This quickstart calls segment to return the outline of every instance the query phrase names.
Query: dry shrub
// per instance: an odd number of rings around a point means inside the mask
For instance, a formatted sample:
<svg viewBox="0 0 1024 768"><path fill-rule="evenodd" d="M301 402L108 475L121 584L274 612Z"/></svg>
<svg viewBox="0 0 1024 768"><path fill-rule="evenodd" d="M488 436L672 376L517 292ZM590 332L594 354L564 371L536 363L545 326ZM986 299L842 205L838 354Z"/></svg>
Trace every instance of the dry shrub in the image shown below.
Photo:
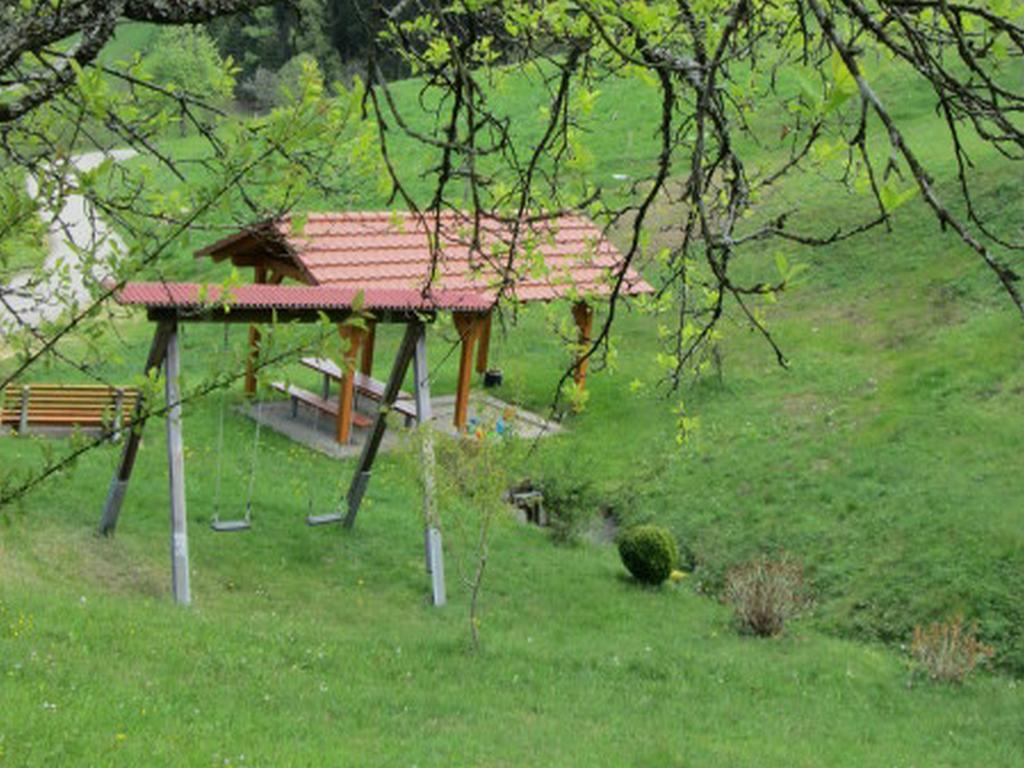
<svg viewBox="0 0 1024 768"><path fill-rule="evenodd" d="M911 651L914 658L934 681L962 683L979 664L987 662L994 654L993 648L984 644L977 638L977 624L966 627L962 616L958 616L949 621L932 623L927 629L915 627Z"/></svg>
<svg viewBox="0 0 1024 768"><path fill-rule="evenodd" d="M732 569L726 574L725 601L732 605L742 630L763 637L769 637L781 633L787 620L796 616L809 605L802 566L785 556L774 560L763 556Z"/></svg>

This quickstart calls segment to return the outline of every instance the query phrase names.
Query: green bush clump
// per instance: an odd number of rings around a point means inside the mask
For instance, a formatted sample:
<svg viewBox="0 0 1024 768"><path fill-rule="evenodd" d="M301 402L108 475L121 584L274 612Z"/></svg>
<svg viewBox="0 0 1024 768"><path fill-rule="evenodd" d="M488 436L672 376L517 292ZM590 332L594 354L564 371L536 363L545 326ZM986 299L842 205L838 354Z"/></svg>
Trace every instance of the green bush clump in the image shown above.
<svg viewBox="0 0 1024 768"><path fill-rule="evenodd" d="M656 525L646 524L627 529L620 537L618 547L623 564L638 581L653 585L662 584L669 576L679 561L679 552L677 543L673 535L666 529Z"/></svg>

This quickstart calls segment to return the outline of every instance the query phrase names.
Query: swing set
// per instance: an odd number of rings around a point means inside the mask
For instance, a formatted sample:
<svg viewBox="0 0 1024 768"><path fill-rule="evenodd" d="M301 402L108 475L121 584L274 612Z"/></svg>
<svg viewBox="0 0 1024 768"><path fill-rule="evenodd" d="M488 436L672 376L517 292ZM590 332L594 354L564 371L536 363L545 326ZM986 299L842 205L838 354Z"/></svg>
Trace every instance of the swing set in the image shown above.
<svg viewBox="0 0 1024 768"><path fill-rule="evenodd" d="M215 532L226 533L246 531L252 529L252 511L258 460L260 450L263 407L263 398L256 398L255 425L247 481L247 486L243 517L235 519L221 519L221 493L223 472L225 415L227 408L227 388L222 388L218 413L218 426L216 444L215 484L210 528ZM311 478L307 483L307 508L306 523L312 527L330 523L341 522L342 518L338 513L316 515ZM221 361L229 360L229 325L224 323ZM313 434L318 433L320 425L320 409L314 409Z"/></svg>
<svg viewBox="0 0 1024 768"><path fill-rule="evenodd" d="M163 369L166 403L166 429L170 499L172 590L176 603L191 603L185 486L185 468L182 418L180 330L186 322L223 323L226 349L229 324L313 323L328 320L342 329L352 318L368 316L375 322L403 324L405 331L348 491L332 513L315 516L310 494L307 521L310 526L339 522L351 529L371 478L372 468L386 429L386 414L393 407L410 364L414 370L414 393L417 425L430 421L431 411L426 354L426 324L435 320L437 311L456 304L464 309L470 297L439 292L427 299L418 291L392 289L367 293L342 288L251 284L234 288L228 302L220 301L220 287L165 283L127 283L115 296L120 305L145 307L148 319L156 325L144 371L148 378ZM115 531L134 466L147 415L145 399L141 393L135 403L127 437L104 504L98 532L109 537ZM442 606L446 602L442 546L433 491L434 455L428 431L423 442L425 563L431 578L433 604ZM222 396L218 425L218 452L212 521L213 531L224 533L249 530L252 525L252 503L259 449L262 400L256 402L257 413L244 513L240 519L221 519L225 395ZM481 298L475 311L484 312L488 307Z"/></svg>
<svg viewBox="0 0 1024 768"><path fill-rule="evenodd" d="M260 439L262 407L262 400L257 401L257 413L244 514L241 519L221 520L220 516L223 467L225 414L227 406L227 389L222 387L218 416L218 428L216 444L216 459L215 482L211 527L216 532L235 532L249 530L251 526L252 501ZM221 354L221 361L228 360L229 341L229 324L223 323L223 340Z"/></svg>

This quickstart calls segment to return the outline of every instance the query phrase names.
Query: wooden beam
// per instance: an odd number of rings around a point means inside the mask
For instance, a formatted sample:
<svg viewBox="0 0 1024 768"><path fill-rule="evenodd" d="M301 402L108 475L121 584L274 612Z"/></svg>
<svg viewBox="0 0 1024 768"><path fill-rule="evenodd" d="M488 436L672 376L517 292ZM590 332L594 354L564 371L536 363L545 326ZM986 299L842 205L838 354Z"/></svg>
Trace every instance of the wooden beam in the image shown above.
<svg viewBox="0 0 1024 768"><path fill-rule="evenodd" d="M246 362L245 387L246 394L255 396L257 385L256 370L258 361L260 334L258 327L252 323L249 328L248 338L249 352ZM267 268L261 264L256 266L254 270L254 283L263 285L267 280Z"/></svg>
<svg viewBox="0 0 1024 768"><path fill-rule="evenodd" d="M572 311L574 319L579 330L577 358L574 370L574 380L578 388L582 389L585 384L589 358L584 359L583 356L589 346L591 339L593 315L593 308L585 300L574 303Z"/></svg>
<svg viewBox="0 0 1024 768"><path fill-rule="evenodd" d="M336 324L348 321L357 313L350 308L250 307L211 305L200 307L189 306L181 309L155 306L147 308L147 319L154 323L166 320L175 320L182 324L191 323L202 323L259 324L263 325L295 323L305 324L318 323L325 319ZM404 324L419 320L430 322L436 317L436 311L374 309L373 313L376 323Z"/></svg>
<svg viewBox="0 0 1024 768"><path fill-rule="evenodd" d="M476 368L477 373L484 374L488 367L489 351L491 332L493 310L485 316L481 323L478 352L477 353Z"/></svg>
<svg viewBox="0 0 1024 768"><path fill-rule="evenodd" d="M128 485L133 469L145 422L141 417L145 408L144 393L140 391L134 405L129 435L124 444L120 460L111 482L98 531L101 535L110 536L114 533ZM162 365L166 355L168 341L173 324L169 322L162 322L156 327L144 371L147 378Z"/></svg>
<svg viewBox="0 0 1024 768"><path fill-rule="evenodd" d="M367 328L362 344L362 348L360 366L359 371L368 376L372 375L375 341L376 321L368 321Z"/></svg>
<svg viewBox="0 0 1024 768"><path fill-rule="evenodd" d="M442 541L437 512L435 472L436 464L433 440L429 380L429 370L427 365L425 328L421 325L418 332L413 355L414 387L418 427L420 432L423 485L424 541L426 570L431 576L432 600L433 606L443 606L446 602L446 591Z"/></svg>
<svg viewBox="0 0 1024 768"><path fill-rule="evenodd" d="M351 438L352 413L354 405L355 381L353 374L356 368L356 359L359 347L363 334L363 330L345 325L339 325L339 334L343 341L342 357L342 374L339 390L339 409L337 419L337 441L342 444L347 444Z"/></svg>
<svg viewBox="0 0 1024 768"><path fill-rule="evenodd" d="M432 418L432 405L430 399L429 372L426 355L426 335L424 331L417 339L413 359L414 381L414 395L418 425L421 429L420 438L423 444L421 448L422 454L424 489L424 540L426 569L429 574L431 569L429 530L436 517L435 478L435 460L430 422ZM429 440L429 452L426 444Z"/></svg>
<svg viewBox="0 0 1024 768"><path fill-rule="evenodd" d="M188 549L183 442L181 420L180 357L177 329L172 326L167 342L165 388L167 406L166 423L170 503L172 589L175 602L184 605L190 604L189 554Z"/></svg>
<svg viewBox="0 0 1024 768"><path fill-rule="evenodd" d="M422 323L416 321L408 324L396 357L370 433L363 447L357 468L346 497L347 511L343 523L346 528L352 527L364 494L371 476L372 466L381 443L386 427L386 417L398 396L410 362L413 356L418 335L422 333Z"/></svg>
<svg viewBox="0 0 1024 768"><path fill-rule="evenodd" d="M459 432L465 430L468 419L468 405L473 364L473 346L479 332L482 318L479 314L456 312L452 316L461 341L460 361L453 423Z"/></svg>

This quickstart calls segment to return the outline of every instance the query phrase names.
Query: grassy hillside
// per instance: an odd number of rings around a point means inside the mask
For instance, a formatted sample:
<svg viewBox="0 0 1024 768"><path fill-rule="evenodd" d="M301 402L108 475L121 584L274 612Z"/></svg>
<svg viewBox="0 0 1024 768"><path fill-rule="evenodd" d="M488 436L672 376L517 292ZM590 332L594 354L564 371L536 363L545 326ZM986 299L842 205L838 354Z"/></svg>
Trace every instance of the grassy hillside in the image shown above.
<svg viewBox="0 0 1024 768"><path fill-rule="evenodd" d="M0 713L5 760L12 765L90 764L123 765L396 765L714 765L1016 765L1022 758L1019 687L1011 680L983 675L962 688L914 684L904 660L890 649L827 637L801 621L780 641L758 641L736 635L727 610L684 585L658 590L640 589L626 578L611 548L554 548L543 533L502 519L495 533L484 603L482 652L469 652L465 592L457 586L459 567L468 568L467 542L449 525L450 605L441 611L426 607L417 493L402 464L385 460L355 531L308 529L302 523L308 488L289 473L310 472L319 506L328 504L348 467L296 451L285 442L268 435L261 456L254 532L236 536L216 535L204 526L211 512L216 411L212 404L191 408L186 420L195 607L185 612L168 601L162 429L150 428L118 538L102 541L91 533L116 451L95 453L67 477L36 495L0 538L0 648L5 704ZM242 419L230 418L226 490L238 500L243 490L251 432ZM39 448L23 441L4 441L4 459L25 458ZM187 359L203 354L196 338Z"/></svg>
<svg viewBox="0 0 1024 768"><path fill-rule="evenodd" d="M417 488L406 460L384 456L355 531L308 529L301 523L310 495L320 510L342 493L352 469L265 434L257 466L255 531L230 538L210 532L218 453L216 397L187 406L188 489L196 606L183 612L168 602L165 462L162 426L150 424L117 539L106 541L91 535L118 451L106 446L8 511L0 536L0 764L437 765L1019 765L1024 759L1024 719L1019 676L1024 669L1024 624L1019 593L1024 564L1024 477L1017 466L1024 419L1024 327L983 269L914 202L899 211L892 235L875 234L825 250L788 253L811 266L801 284L768 313L792 366L780 370L762 341L731 323L722 341L724 376L701 380L682 393L702 425L685 449L676 448L672 402L656 384L656 319L627 312L617 329L618 366L591 376L588 409L569 420L566 434L547 440L513 472L582 492L588 512L610 507L622 522L651 519L670 525L699 566L681 586L642 591L626 578L613 549L598 543L556 548L544 534L503 518L495 533L485 590L482 652L469 651L466 596L457 576L470 565L471 532L454 524L465 510L447 508L451 606L439 612L426 607ZM782 550L806 563L816 606L776 642L740 637L714 594L726 569L758 552ZM979 619L982 636L996 647L1001 673L983 673L958 689L912 679L903 648L915 625L959 613ZM569 311L558 307L529 309L492 351L507 377L502 393L542 411L568 358L549 327ZM610 83L594 112L594 174L632 173L651 148L642 113L642 85ZM811 174L783 187L768 205L801 204L803 221L830 225L862 214L866 203ZM1007 222L1024 220L1018 177L1003 162L977 151L983 206ZM906 90L898 101L916 148L934 162L948 191L951 167L925 95ZM250 469L251 424L228 411L223 493L240 510ZM130 381L144 358L149 329L137 318L125 320L97 372ZM192 385L215 366L220 329L190 327L183 359ZM430 337L437 393L453 391L456 361L445 356L453 334L444 323ZM527 82L510 78L501 93L527 136L539 105ZM29 469L54 443L2 438L0 466ZM430 163L409 144L402 149L412 176ZM183 276L197 269L183 248L168 269ZM397 341L393 330L383 334L378 360L387 360ZM405 84L398 96L412 104L414 85ZM668 223L674 211L663 205L657 223Z"/></svg>

